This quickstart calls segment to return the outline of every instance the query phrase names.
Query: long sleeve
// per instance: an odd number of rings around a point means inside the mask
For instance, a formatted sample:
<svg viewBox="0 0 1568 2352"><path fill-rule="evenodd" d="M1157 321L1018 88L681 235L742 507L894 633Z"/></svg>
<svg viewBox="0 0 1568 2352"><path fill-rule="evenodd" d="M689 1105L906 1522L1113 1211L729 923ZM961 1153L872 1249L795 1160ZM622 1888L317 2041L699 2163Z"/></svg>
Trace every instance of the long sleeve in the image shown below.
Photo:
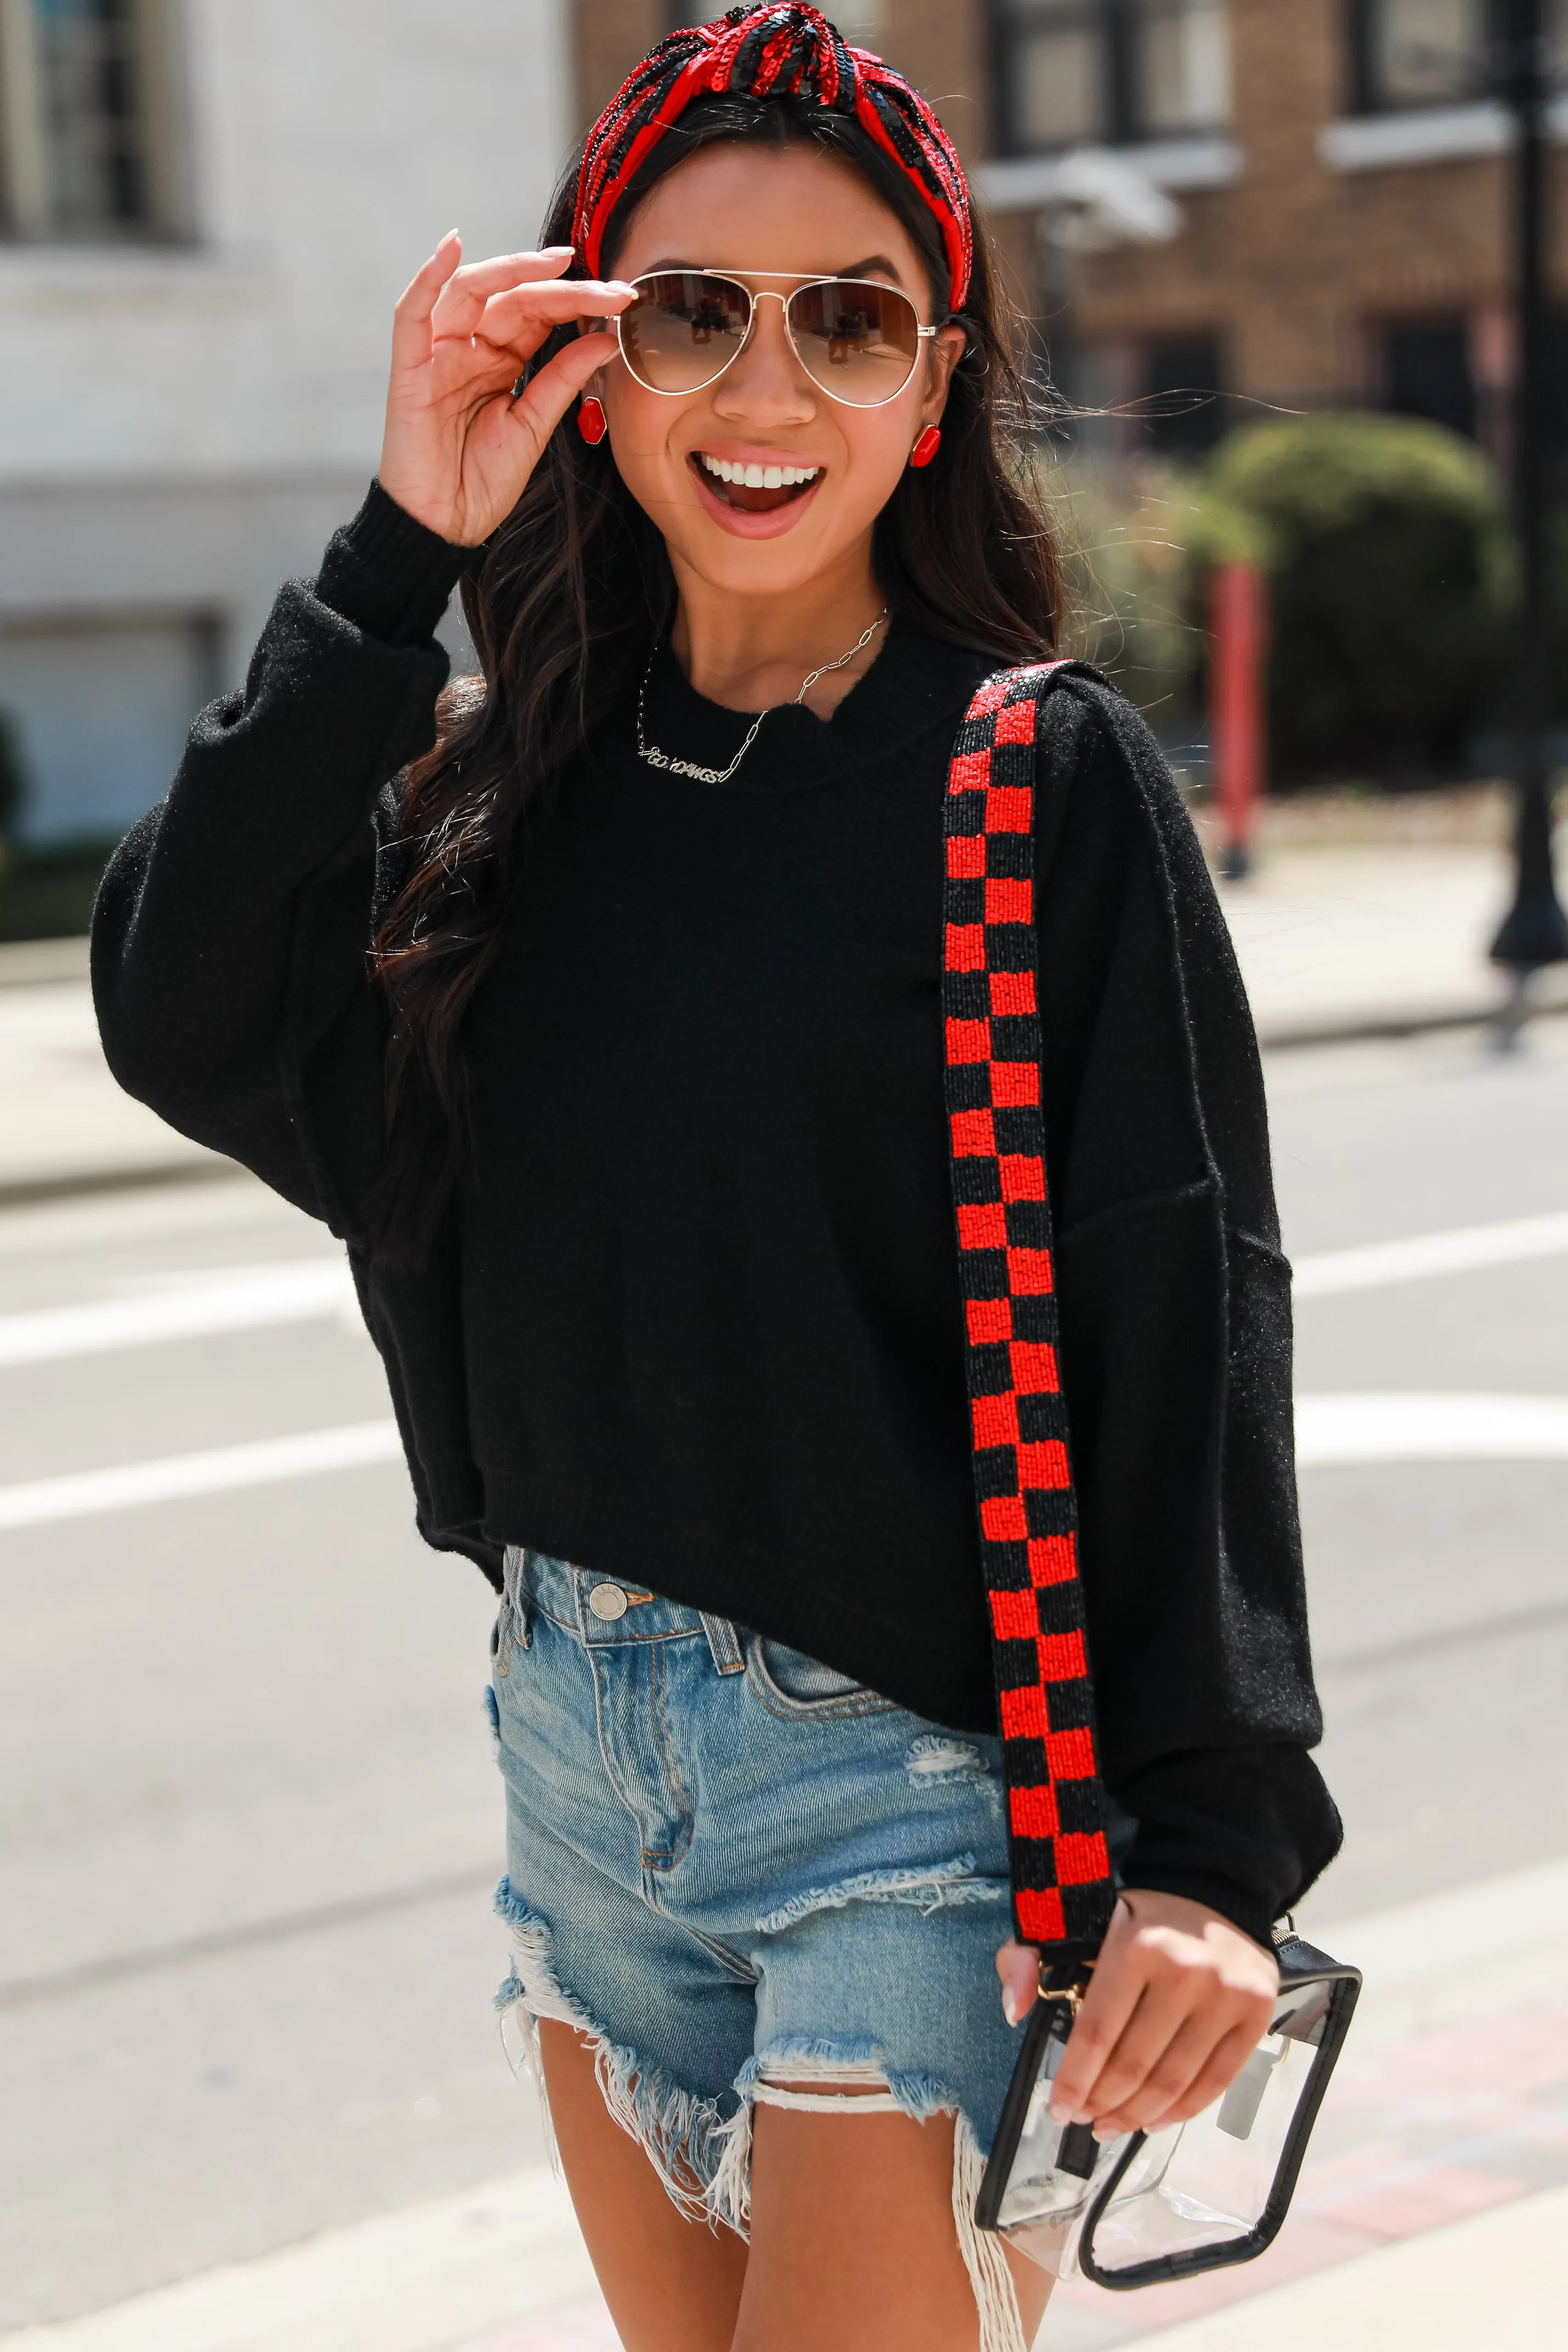
<svg viewBox="0 0 1568 2352"><path fill-rule="evenodd" d="M343 1231L381 1150L382 1028L366 971L377 858L376 803L391 778L434 742L434 709L448 665L433 632L466 559L373 488L358 518L331 542L318 582L285 585L256 647L245 688L199 714L169 796L122 841L105 876L92 925L92 984L106 1055L119 1082L182 1131L247 1165L287 1198Z"/></svg>
<svg viewBox="0 0 1568 2352"><path fill-rule="evenodd" d="M1106 1782L1134 1827L1121 1865L1125 1881L1207 1901L1260 1938L1333 1856L1339 1821L1308 1750L1322 1732L1310 1662L1293 1464L1290 1269L1279 1248L1260 1056L1228 933L1186 811L1143 721L1110 690L1086 678L1063 681L1046 700L1038 820L1045 1104L1058 1237L1063 1371L1080 1500L1086 1605Z"/></svg>

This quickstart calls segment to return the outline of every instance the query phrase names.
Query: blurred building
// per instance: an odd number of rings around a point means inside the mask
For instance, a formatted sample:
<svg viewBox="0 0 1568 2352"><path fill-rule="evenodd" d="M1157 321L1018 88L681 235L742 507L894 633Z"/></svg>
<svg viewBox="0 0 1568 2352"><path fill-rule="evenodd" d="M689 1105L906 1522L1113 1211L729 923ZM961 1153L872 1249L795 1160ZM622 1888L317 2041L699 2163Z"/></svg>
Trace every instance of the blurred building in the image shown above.
<svg viewBox="0 0 1568 2352"><path fill-rule="evenodd" d="M358 504L379 449L391 305L443 231L458 225L473 255L531 243L570 132L569 25L559 0L0 0L0 702L27 782L20 835L34 845L111 835L163 791L192 709L241 670L279 577L313 571L327 533Z"/></svg>
<svg viewBox="0 0 1568 2352"><path fill-rule="evenodd" d="M1088 406L1153 411L1120 436L1179 453L1198 450L1259 402L1297 407L1351 403L1425 415L1483 440L1502 457L1513 360L1508 307L1506 115L1484 92L1496 0L875 0L837 12L848 36L883 50L933 97L967 159L1023 298L1046 329L1055 374L1071 398ZM692 15L657 0L574 0L578 113L586 120L648 43ZM1552 268L1568 319L1568 156L1556 163ZM1568 0L1548 0L1554 48L1568 81ZM1568 446L1568 328L1561 327L1559 429ZM1552 126L1568 144L1568 98Z"/></svg>

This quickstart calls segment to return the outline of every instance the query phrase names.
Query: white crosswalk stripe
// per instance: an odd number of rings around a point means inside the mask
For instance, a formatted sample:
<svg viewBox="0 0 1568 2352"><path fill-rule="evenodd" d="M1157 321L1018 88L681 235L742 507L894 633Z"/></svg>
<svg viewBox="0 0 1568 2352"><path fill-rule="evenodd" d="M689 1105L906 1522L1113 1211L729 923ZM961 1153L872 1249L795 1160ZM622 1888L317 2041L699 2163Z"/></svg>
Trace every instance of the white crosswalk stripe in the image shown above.
<svg viewBox="0 0 1568 2352"><path fill-rule="evenodd" d="M178 1287L131 1297L0 1317L0 1369L338 1316L359 1321L353 1281L344 1260L326 1257L214 1270ZM1295 1265L1293 1289L1298 1301L1568 1254L1568 1212L1552 1213L1301 1256Z"/></svg>
<svg viewBox="0 0 1568 2352"><path fill-rule="evenodd" d="M390 1418L38 1480L0 1488L0 1529L23 1528L396 1460L402 1455L396 1425Z"/></svg>
<svg viewBox="0 0 1568 2352"><path fill-rule="evenodd" d="M1303 1467L1439 1460L1568 1459L1568 1397L1372 1391L1301 1397L1297 1402L1297 1457ZM394 1422L386 1419L27 1482L0 1489L0 1530L30 1527L397 1460L402 1450Z"/></svg>
<svg viewBox="0 0 1568 2352"><path fill-rule="evenodd" d="M1568 1253L1568 1212L1444 1232L1305 1256L1294 1265L1293 1291L1297 1299L1335 1295Z"/></svg>
<svg viewBox="0 0 1568 2352"><path fill-rule="evenodd" d="M1425 1461L1568 1460L1568 1397L1498 1393L1368 1391L1301 1396L1296 1405L1297 1456L1302 1467Z"/></svg>
<svg viewBox="0 0 1568 2352"><path fill-rule="evenodd" d="M173 1289L0 1318L0 1369L236 1330L262 1328L340 1314L359 1318L353 1283L346 1262L323 1258L225 1270Z"/></svg>

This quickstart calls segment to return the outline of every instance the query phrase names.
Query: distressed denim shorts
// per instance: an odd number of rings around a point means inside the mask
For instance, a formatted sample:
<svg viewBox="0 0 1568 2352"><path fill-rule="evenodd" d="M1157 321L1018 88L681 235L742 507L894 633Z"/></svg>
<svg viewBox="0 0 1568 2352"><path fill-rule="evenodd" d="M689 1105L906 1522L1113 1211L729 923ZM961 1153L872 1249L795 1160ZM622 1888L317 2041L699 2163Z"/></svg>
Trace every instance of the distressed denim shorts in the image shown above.
<svg viewBox="0 0 1568 2352"><path fill-rule="evenodd" d="M968 2217L1019 2042L1002 2013L993 1956L1010 1931L1000 1740L946 1731L790 1648L626 1583L513 1546L493 1643L490 1709L507 1798L507 1867L497 1907L510 1927L513 1964L497 2003L522 2057L535 2053L538 2019L569 2021L592 2039L608 2107L645 2149L680 2208L746 2231L752 2107L761 2102L956 2116L955 2212L989 2347L1021 2343L998 2240L975 2233Z"/></svg>

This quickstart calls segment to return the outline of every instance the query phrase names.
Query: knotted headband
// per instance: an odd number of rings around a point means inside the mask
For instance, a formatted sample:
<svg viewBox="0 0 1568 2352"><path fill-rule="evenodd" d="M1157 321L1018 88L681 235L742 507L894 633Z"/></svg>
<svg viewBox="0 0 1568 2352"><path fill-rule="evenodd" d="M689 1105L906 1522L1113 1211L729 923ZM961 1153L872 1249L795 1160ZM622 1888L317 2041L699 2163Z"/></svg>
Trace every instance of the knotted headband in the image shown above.
<svg viewBox="0 0 1568 2352"><path fill-rule="evenodd" d="M1074 665L1060 662L999 673L982 685L967 711L951 759L946 804L946 895L943 965L949 1152L965 1313L972 1456L1005 1762L1014 1916L1021 1941L1093 1954L1108 1925L1114 1894L1097 1754L1060 1340L1043 1118L1033 874L1033 807L1040 700Z"/></svg>
<svg viewBox="0 0 1568 2352"><path fill-rule="evenodd" d="M803 100L857 121L919 192L941 228L949 268L951 310L961 310L969 286L973 245L968 190L956 152L933 110L905 79L870 51L850 47L819 9L810 5L734 6L723 17L670 35L632 71L589 134L578 183L572 240L590 276L600 275L603 232L615 205L649 152L695 100L713 93Z"/></svg>

